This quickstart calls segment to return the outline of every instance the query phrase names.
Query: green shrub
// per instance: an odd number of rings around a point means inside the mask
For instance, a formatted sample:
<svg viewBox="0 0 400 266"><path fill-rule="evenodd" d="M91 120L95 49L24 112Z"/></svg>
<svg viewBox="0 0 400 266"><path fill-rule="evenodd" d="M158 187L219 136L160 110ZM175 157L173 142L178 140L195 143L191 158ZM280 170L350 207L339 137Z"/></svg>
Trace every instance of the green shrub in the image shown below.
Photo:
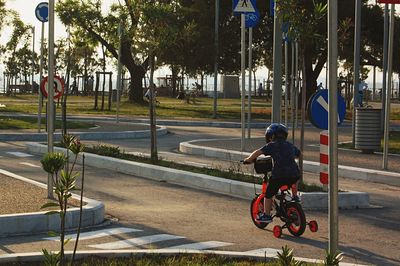
<svg viewBox="0 0 400 266"><path fill-rule="evenodd" d="M102 144L99 144L90 148L86 146L85 151L93 153L100 155L118 158L120 158L121 154L120 148L115 146L111 146Z"/></svg>

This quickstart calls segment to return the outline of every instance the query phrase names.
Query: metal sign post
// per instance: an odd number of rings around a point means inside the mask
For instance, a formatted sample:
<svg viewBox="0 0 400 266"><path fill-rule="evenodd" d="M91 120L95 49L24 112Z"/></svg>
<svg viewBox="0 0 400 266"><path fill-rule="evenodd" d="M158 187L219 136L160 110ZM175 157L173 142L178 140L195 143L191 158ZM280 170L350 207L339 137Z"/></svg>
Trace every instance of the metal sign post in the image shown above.
<svg viewBox="0 0 400 266"><path fill-rule="evenodd" d="M255 4L255 0L233 0L233 8L234 14L241 13L241 71L242 75L241 86L241 140L241 152L243 152L245 148L245 81L245 62L246 56L245 52L246 48L246 42L245 44L246 38L245 34L246 22L246 13L256 13Z"/></svg>
<svg viewBox="0 0 400 266"><path fill-rule="evenodd" d="M358 98L359 93L358 89L359 83L359 75L360 69L359 71L360 59L360 46L361 24L361 0L356 0L355 5L355 29L354 52L354 67L353 90L353 103L352 126L352 143L353 149L355 146L355 116L356 108L358 104Z"/></svg>
<svg viewBox="0 0 400 266"><path fill-rule="evenodd" d="M295 46L293 41L291 44L291 54L292 58L291 63L291 81L290 85L291 99L290 101L291 105L291 115L292 133L292 143L295 144L295 125L294 121L295 111L295 89L294 85L295 81Z"/></svg>
<svg viewBox="0 0 400 266"><path fill-rule="evenodd" d="M253 34L253 30L250 26L249 31L249 74L249 78L248 101L248 139L252 138L251 137L251 94L252 88L251 84L252 68L252 42ZM254 92L256 89L257 88L254 88Z"/></svg>
<svg viewBox="0 0 400 266"><path fill-rule="evenodd" d="M216 0L215 5L215 26L214 47L215 51L214 64L214 85L213 106L213 118L216 119L217 117L217 101L218 95L217 91L218 73L218 66L219 46L219 0Z"/></svg>
<svg viewBox="0 0 400 266"><path fill-rule="evenodd" d="M48 81L49 85L48 94L47 114L48 120L47 118L48 150L49 153L53 153L53 147L54 141L53 136L54 126L54 122L52 118L54 114L54 90L52 89L54 85L54 42L54 8L55 0L49 0L49 34L48 41L49 39L48 48ZM53 184L51 176L48 176L48 198L53 198Z"/></svg>
<svg viewBox="0 0 400 266"><path fill-rule="evenodd" d="M48 4L47 2L43 2L38 4L35 10L35 14L38 20L42 22L41 33L41 40L40 57L39 78L39 83L40 83L43 76L43 68L44 40L44 23L48 21ZM41 128L41 116L43 103L43 99L41 91L39 89L38 98L38 103L39 101L38 110L38 131L40 134Z"/></svg>
<svg viewBox="0 0 400 266"><path fill-rule="evenodd" d="M116 116L116 122L119 123L119 114L120 102L121 84L122 84L121 79L122 66L121 61L122 43L122 22L120 22L118 26L119 47L118 57L118 61L117 80L117 97Z"/></svg>
<svg viewBox="0 0 400 266"><path fill-rule="evenodd" d="M387 91L386 95L385 116L384 138L383 161L383 169L387 170L388 164L388 150L390 123L390 101L392 85L392 78L393 72L392 67L393 63L393 53L394 31L394 15L395 11L394 4L391 4L390 11L390 23L389 32L388 55L388 68Z"/></svg>
<svg viewBox="0 0 400 266"><path fill-rule="evenodd" d="M287 39L287 35L285 34L285 52L285 94L284 103L285 107L284 112L284 118L285 124L287 127L288 123L288 104L289 80L289 65L288 67L289 59L289 43Z"/></svg>
<svg viewBox="0 0 400 266"><path fill-rule="evenodd" d="M31 63L32 71L32 85L31 83L32 95L34 92L34 80L35 64L35 59L34 61L35 57L34 58L35 50L35 27L32 27L32 65Z"/></svg>
<svg viewBox="0 0 400 266"><path fill-rule="evenodd" d="M385 4L384 11L384 30L383 51L383 73L382 86L381 103L382 101L381 119L382 123L381 124L382 132L384 128L385 115L386 103L385 98L386 100L387 82L387 72L388 52L388 43L389 13L388 4Z"/></svg>
<svg viewBox="0 0 400 266"><path fill-rule="evenodd" d="M282 75L281 67L282 61L282 53L281 49L282 45L282 34L281 32L282 28L282 24L280 16L279 18L279 13L277 7L279 3L275 2L274 11L275 9L274 16L274 23L273 46L273 80L272 103L272 112L271 123L281 123L281 113L282 79L281 81Z"/></svg>
<svg viewBox="0 0 400 266"><path fill-rule="evenodd" d="M241 14L241 71L242 75L241 84L241 133L242 131L241 138L241 152L243 152L245 148L245 57L246 59L245 50L245 45L246 47L245 40L245 14Z"/></svg>
<svg viewBox="0 0 400 266"><path fill-rule="evenodd" d="M329 90L329 136L329 169L328 173L329 179L329 213L328 217L329 225L329 250L330 254L335 254L338 248L339 235L338 232L338 225L339 221L338 216L339 212L338 207L338 159L337 148L338 138L337 123L338 115L337 80L337 67L338 69L337 60L338 56L337 45L337 31L338 11L337 0L328 0L328 64L329 74L328 78Z"/></svg>

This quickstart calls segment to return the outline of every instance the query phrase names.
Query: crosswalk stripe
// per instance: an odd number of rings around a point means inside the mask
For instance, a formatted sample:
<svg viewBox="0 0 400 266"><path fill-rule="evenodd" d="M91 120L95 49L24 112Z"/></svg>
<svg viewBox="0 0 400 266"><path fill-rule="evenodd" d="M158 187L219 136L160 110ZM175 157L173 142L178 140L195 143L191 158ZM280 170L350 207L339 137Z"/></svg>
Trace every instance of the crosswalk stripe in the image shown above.
<svg viewBox="0 0 400 266"><path fill-rule="evenodd" d="M103 244L89 245L89 247L101 249L118 249L127 248L131 247L144 245L168 240L181 239L186 237L173 235L165 234L157 234L155 235L146 236L134 238L119 241L104 243Z"/></svg>
<svg viewBox="0 0 400 266"><path fill-rule="evenodd" d="M215 241L205 241L207 242L202 242L187 244L169 247L165 249L178 249L199 250L210 249L220 247L231 245L234 245L231 243Z"/></svg>
<svg viewBox="0 0 400 266"><path fill-rule="evenodd" d="M85 240L103 237L108 236L125 233L136 232L143 231L139 229L120 227L118 228L112 228L93 231L80 233L79 241L80 240ZM76 239L77 234L70 234L65 236L66 239L71 238L71 241L75 241ZM49 237L47 238L43 238L47 240L59 241L59 237Z"/></svg>
<svg viewBox="0 0 400 266"><path fill-rule="evenodd" d="M20 162L19 164L28 166L36 168L40 168L41 167L27 162Z"/></svg>
<svg viewBox="0 0 400 266"><path fill-rule="evenodd" d="M264 255L266 254L268 256L276 256L277 254L277 252L281 251L281 250L270 248L263 248L259 249L247 251L244 253L255 255Z"/></svg>
<svg viewBox="0 0 400 266"><path fill-rule="evenodd" d="M30 157L34 155L32 155L27 153L21 152L6 152L6 153L19 157Z"/></svg>

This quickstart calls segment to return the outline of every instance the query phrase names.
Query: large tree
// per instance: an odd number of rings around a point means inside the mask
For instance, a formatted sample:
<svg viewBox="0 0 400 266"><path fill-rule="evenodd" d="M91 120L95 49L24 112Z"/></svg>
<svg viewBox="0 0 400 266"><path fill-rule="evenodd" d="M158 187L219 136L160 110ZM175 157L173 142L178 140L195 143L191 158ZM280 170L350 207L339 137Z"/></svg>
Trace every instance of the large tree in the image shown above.
<svg viewBox="0 0 400 266"><path fill-rule="evenodd" d="M14 11L7 11L10 16L8 23L11 28L12 26L12 32L6 44L0 48L4 55L2 59L11 80L15 83L17 79L23 77L23 81L27 82L30 72L32 64L32 56L37 57L37 54L32 55L32 51L29 47L29 44L31 36L31 32L32 26L24 24L24 23L20 18L18 14Z"/></svg>
<svg viewBox="0 0 400 266"><path fill-rule="evenodd" d="M119 4L113 4L107 14L103 14L101 8L102 4L101 0L91 1L93 0L62 0L57 3L56 9L62 22L68 26L81 29L87 37L103 45L116 60L118 57L118 48L119 44L118 35L118 24L121 22L124 30L122 41L121 50L121 62L129 72L131 77L131 86L129 94L129 101L141 102L143 97L142 82L147 69L147 61L145 57L138 48L137 42L139 41L138 34L140 30L139 20L142 14L141 7L147 1L143 0L125 0Z"/></svg>
<svg viewBox="0 0 400 266"><path fill-rule="evenodd" d="M290 0L278 1L281 6L280 11L291 26L291 34L299 40L301 49L301 57L303 61L303 74L306 82L304 85L307 89L307 99L317 86L317 79L327 60L327 29L326 0L306 0L302 1ZM360 66L366 66L368 65L373 66L382 67L383 21L383 14L381 6L368 4L368 0L362 0L361 39L361 45ZM352 78L352 74L354 55L354 27L355 1L338 0L338 37L339 59ZM399 51L396 50L394 54L394 70L399 72ZM399 44L400 38L395 36L395 48ZM363 75L367 75L366 68L364 68Z"/></svg>

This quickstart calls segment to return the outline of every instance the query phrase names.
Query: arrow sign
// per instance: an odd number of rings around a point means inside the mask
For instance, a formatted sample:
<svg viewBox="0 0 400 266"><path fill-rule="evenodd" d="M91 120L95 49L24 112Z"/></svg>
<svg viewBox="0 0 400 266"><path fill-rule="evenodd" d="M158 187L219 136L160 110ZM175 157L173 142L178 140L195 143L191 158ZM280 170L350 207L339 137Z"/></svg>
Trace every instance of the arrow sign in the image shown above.
<svg viewBox="0 0 400 266"><path fill-rule="evenodd" d="M256 12L255 6L253 2L255 0L235 0L234 3L234 10L232 11L242 13Z"/></svg>
<svg viewBox="0 0 400 266"><path fill-rule="evenodd" d="M309 101L308 108L308 112L310 121L314 126L318 128L327 130L328 128L328 99L328 92L327 88L322 90L319 90L311 96ZM345 117L346 111L346 107L344 98L343 98L338 91L337 98L338 96L338 124L342 123Z"/></svg>
<svg viewBox="0 0 400 266"><path fill-rule="evenodd" d="M44 22L48 22L48 13L49 8L48 7L48 3L46 2L42 2L38 4L35 10L35 14L38 20L44 23Z"/></svg>

